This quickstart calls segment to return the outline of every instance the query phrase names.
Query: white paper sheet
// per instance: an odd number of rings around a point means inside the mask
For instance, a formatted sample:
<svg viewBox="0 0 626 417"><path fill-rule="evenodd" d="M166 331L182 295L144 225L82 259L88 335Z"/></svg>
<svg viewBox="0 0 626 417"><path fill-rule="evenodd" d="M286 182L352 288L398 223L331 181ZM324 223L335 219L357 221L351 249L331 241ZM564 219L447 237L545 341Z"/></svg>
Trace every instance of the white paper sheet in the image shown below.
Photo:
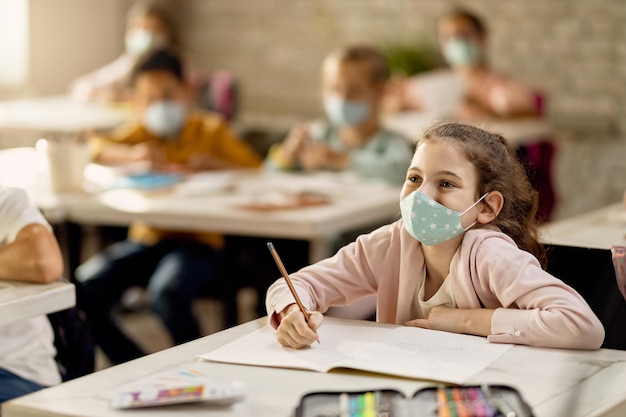
<svg viewBox="0 0 626 417"><path fill-rule="evenodd" d="M267 326L208 353L201 355L200 359L221 362L284 368L305 369L324 372L337 368L349 368L419 379L425 379L463 384L488 366L509 349L512 345L488 343L486 338L408 327L393 328L384 326L376 327L355 321L326 318L323 326L319 329L320 343L314 343L311 347L299 350L281 347L277 341L275 331Z"/></svg>

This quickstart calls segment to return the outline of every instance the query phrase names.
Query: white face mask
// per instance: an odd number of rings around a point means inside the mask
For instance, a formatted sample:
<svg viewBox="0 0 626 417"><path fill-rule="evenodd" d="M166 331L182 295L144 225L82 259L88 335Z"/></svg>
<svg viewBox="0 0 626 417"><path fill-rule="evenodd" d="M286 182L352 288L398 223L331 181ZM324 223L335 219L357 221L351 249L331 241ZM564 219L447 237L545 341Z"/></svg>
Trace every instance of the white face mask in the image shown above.
<svg viewBox="0 0 626 417"><path fill-rule="evenodd" d="M187 114L187 107L182 103L171 100L163 100L152 103L147 109L143 117L143 123L146 129L153 134L162 138L172 138L180 132L185 122Z"/></svg>
<svg viewBox="0 0 626 417"><path fill-rule="evenodd" d="M466 228L462 227L462 216L474 207L486 197L489 193L486 193L465 210L461 212L450 209L440 204L425 194L417 190L404 197L400 202L401 212L404 226L408 233L416 239L425 245L437 245L455 237L463 233L475 225L476 221Z"/></svg>
<svg viewBox="0 0 626 417"><path fill-rule="evenodd" d="M155 49L166 46L168 43L166 38L162 34L143 29L135 29L128 33L125 39L126 50L129 55L138 56Z"/></svg>

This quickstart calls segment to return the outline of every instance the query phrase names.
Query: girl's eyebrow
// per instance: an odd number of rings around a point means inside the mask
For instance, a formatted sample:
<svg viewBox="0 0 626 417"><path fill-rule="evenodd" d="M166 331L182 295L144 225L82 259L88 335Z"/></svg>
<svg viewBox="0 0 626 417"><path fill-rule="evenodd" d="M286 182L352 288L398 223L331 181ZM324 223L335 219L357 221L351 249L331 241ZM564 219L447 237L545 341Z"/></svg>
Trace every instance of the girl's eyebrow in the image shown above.
<svg viewBox="0 0 626 417"><path fill-rule="evenodd" d="M462 180L462 178L457 174L451 171L443 170L445 171L440 171L436 173L439 175L446 175L455 177L460 180Z"/></svg>
<svg viewBox="0 0 626 417"><path fill-rule="evenodd" d="M454 172L446 170L442 170L437 172L436 175L452 176L462 181L462 179L459 175ZM411 166L408 170L409 172L414 171L420 173L421 173L421 171L419 167L415 166Z"/></svg>

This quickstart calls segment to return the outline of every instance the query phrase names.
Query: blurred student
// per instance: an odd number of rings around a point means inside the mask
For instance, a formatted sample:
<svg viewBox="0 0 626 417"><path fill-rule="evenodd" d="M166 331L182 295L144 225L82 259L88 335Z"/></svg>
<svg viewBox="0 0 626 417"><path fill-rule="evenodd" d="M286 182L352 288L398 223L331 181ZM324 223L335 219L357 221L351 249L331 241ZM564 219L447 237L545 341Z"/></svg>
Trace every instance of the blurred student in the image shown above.
<svg viewBox="0 0 626 417"><path fill-rule="evenodd" d="M200 337L199 326L192 312L192 301L201 295L203 289L217 284L223 236L212 233L189 233L173 230L162 230L135 223L130 230L128 239L113 245L77 268L76 277L79 284L78 305L84 311L97 343L113 363L119 363L144 355L143 351L122 332L116 323L113 312L125 290L134 286L147 287L152 309L160 317L176 345ZM221 117L215 114L195 112L191 109L189 87L185 79L181 61L175 53L167 50L156 50L143 58L137 65L131 75L134 101L138 109L140 122L122 128L111 137L94 139L95 161L117 163L141 160L151 160L153 171L190 172L236 168L257 168L262 159L244 143L235 137Z"/></svg>
<svg viewBox="0 0 626 417"><path fill-rule="evenodd" d="M74 98L87 101L116 102L123 102L131 99L129 80L132 69L142 55L157 48L170 48L184 51L181 35L171 6L167 6L163 1L151 0L138 0L128 12L125 39L125 51L117 59L101 68L75 79L69 86L69 94ZM192 88L194 101L202 108L208 108L221 114L228 119L233 118L236 108L233 76L227 71L220 70L211 73L195 65L189 59L185 59L184 64L185 76Z"/></svg>
<svg viewBox="0 0 626 417"><path fill-rule="evenodd" d="M454 102L448 103L458 119L467 121L491 119L509 119L532 116L543 117L545 102L543 95L534 89L493 70L489 65L487 57L487 27L477 15L462 9L457 9L447 14L440 20L438 29L440 49L450 68L433 71L429 74L419 75L392 83L388 89L389 94L385 98L385 112L390 113L404 110L427 111L434 101L441 99L429 84L429 77L449 79L449 84L459 84L462 90L458 93L444 93ZM552 169L555 147L550 141L543 137L539 137L530 143L520 147L516 150L527 171L532 185L540 193L538 217L542 221L549 220L556 204L556 195L552 178ZM460 84L451 80L460 80Z"/></svg>
<svg viewBox="0 0 626 417"><path fill-rule="evenodd" d="M536 115L540 112L537 93L533 89L490 68L487 57L487 27L477 15L462 9L457 9L447 14L440 20L438 28L439 44L444 58L450 69L435 70L442 72L446 71L459 77L464 87L464 98L459 104L456 114L459 118L465 120L491 118L510 118ZM386 111L392 112L406 110L423 111L425 106L421 83L421 75L397 81L389 90L385 103Z"/></svg>
<svg viewBox="0 0 626 417"><path fill-rule="evenodd" d="M50 226L39 211L30 202L23 190L0 186L0 279L44 283L55 281L61 277L63 266L61 253ZM38 316L0 327L0 403L62 382L55 359L54 334L47 316Z"/></svg>
<svg viewBox="0 0 626 417"><path fill-rule="evenodd" d="M268 167L275 169L313 171L317 170L354 171L364 178L381 179L394 184L401 184L412 155L411 146L406 138L383 127L380 120L380 110L389 71L385 58L376 50L368 46L355 45L341 48L327 56L322 65L322 93L327 119L299 126L293 128L284 142L271 148L266 163Z"/></svg>

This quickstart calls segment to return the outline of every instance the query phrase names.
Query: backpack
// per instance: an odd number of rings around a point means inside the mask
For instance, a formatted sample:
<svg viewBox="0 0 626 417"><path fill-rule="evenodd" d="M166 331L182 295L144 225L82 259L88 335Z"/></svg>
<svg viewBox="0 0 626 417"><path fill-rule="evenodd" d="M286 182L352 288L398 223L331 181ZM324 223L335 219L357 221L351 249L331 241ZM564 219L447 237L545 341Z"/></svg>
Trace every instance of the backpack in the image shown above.
<svg viewBox="0 0 626 417"><path fill-rule="evenodd" d="M75 307L72 308L49 314L48 318L52 326L54 333L54 345L57 351L55 359L59 368L63 382L95 372L95 343L82 312Z"/></svg>

